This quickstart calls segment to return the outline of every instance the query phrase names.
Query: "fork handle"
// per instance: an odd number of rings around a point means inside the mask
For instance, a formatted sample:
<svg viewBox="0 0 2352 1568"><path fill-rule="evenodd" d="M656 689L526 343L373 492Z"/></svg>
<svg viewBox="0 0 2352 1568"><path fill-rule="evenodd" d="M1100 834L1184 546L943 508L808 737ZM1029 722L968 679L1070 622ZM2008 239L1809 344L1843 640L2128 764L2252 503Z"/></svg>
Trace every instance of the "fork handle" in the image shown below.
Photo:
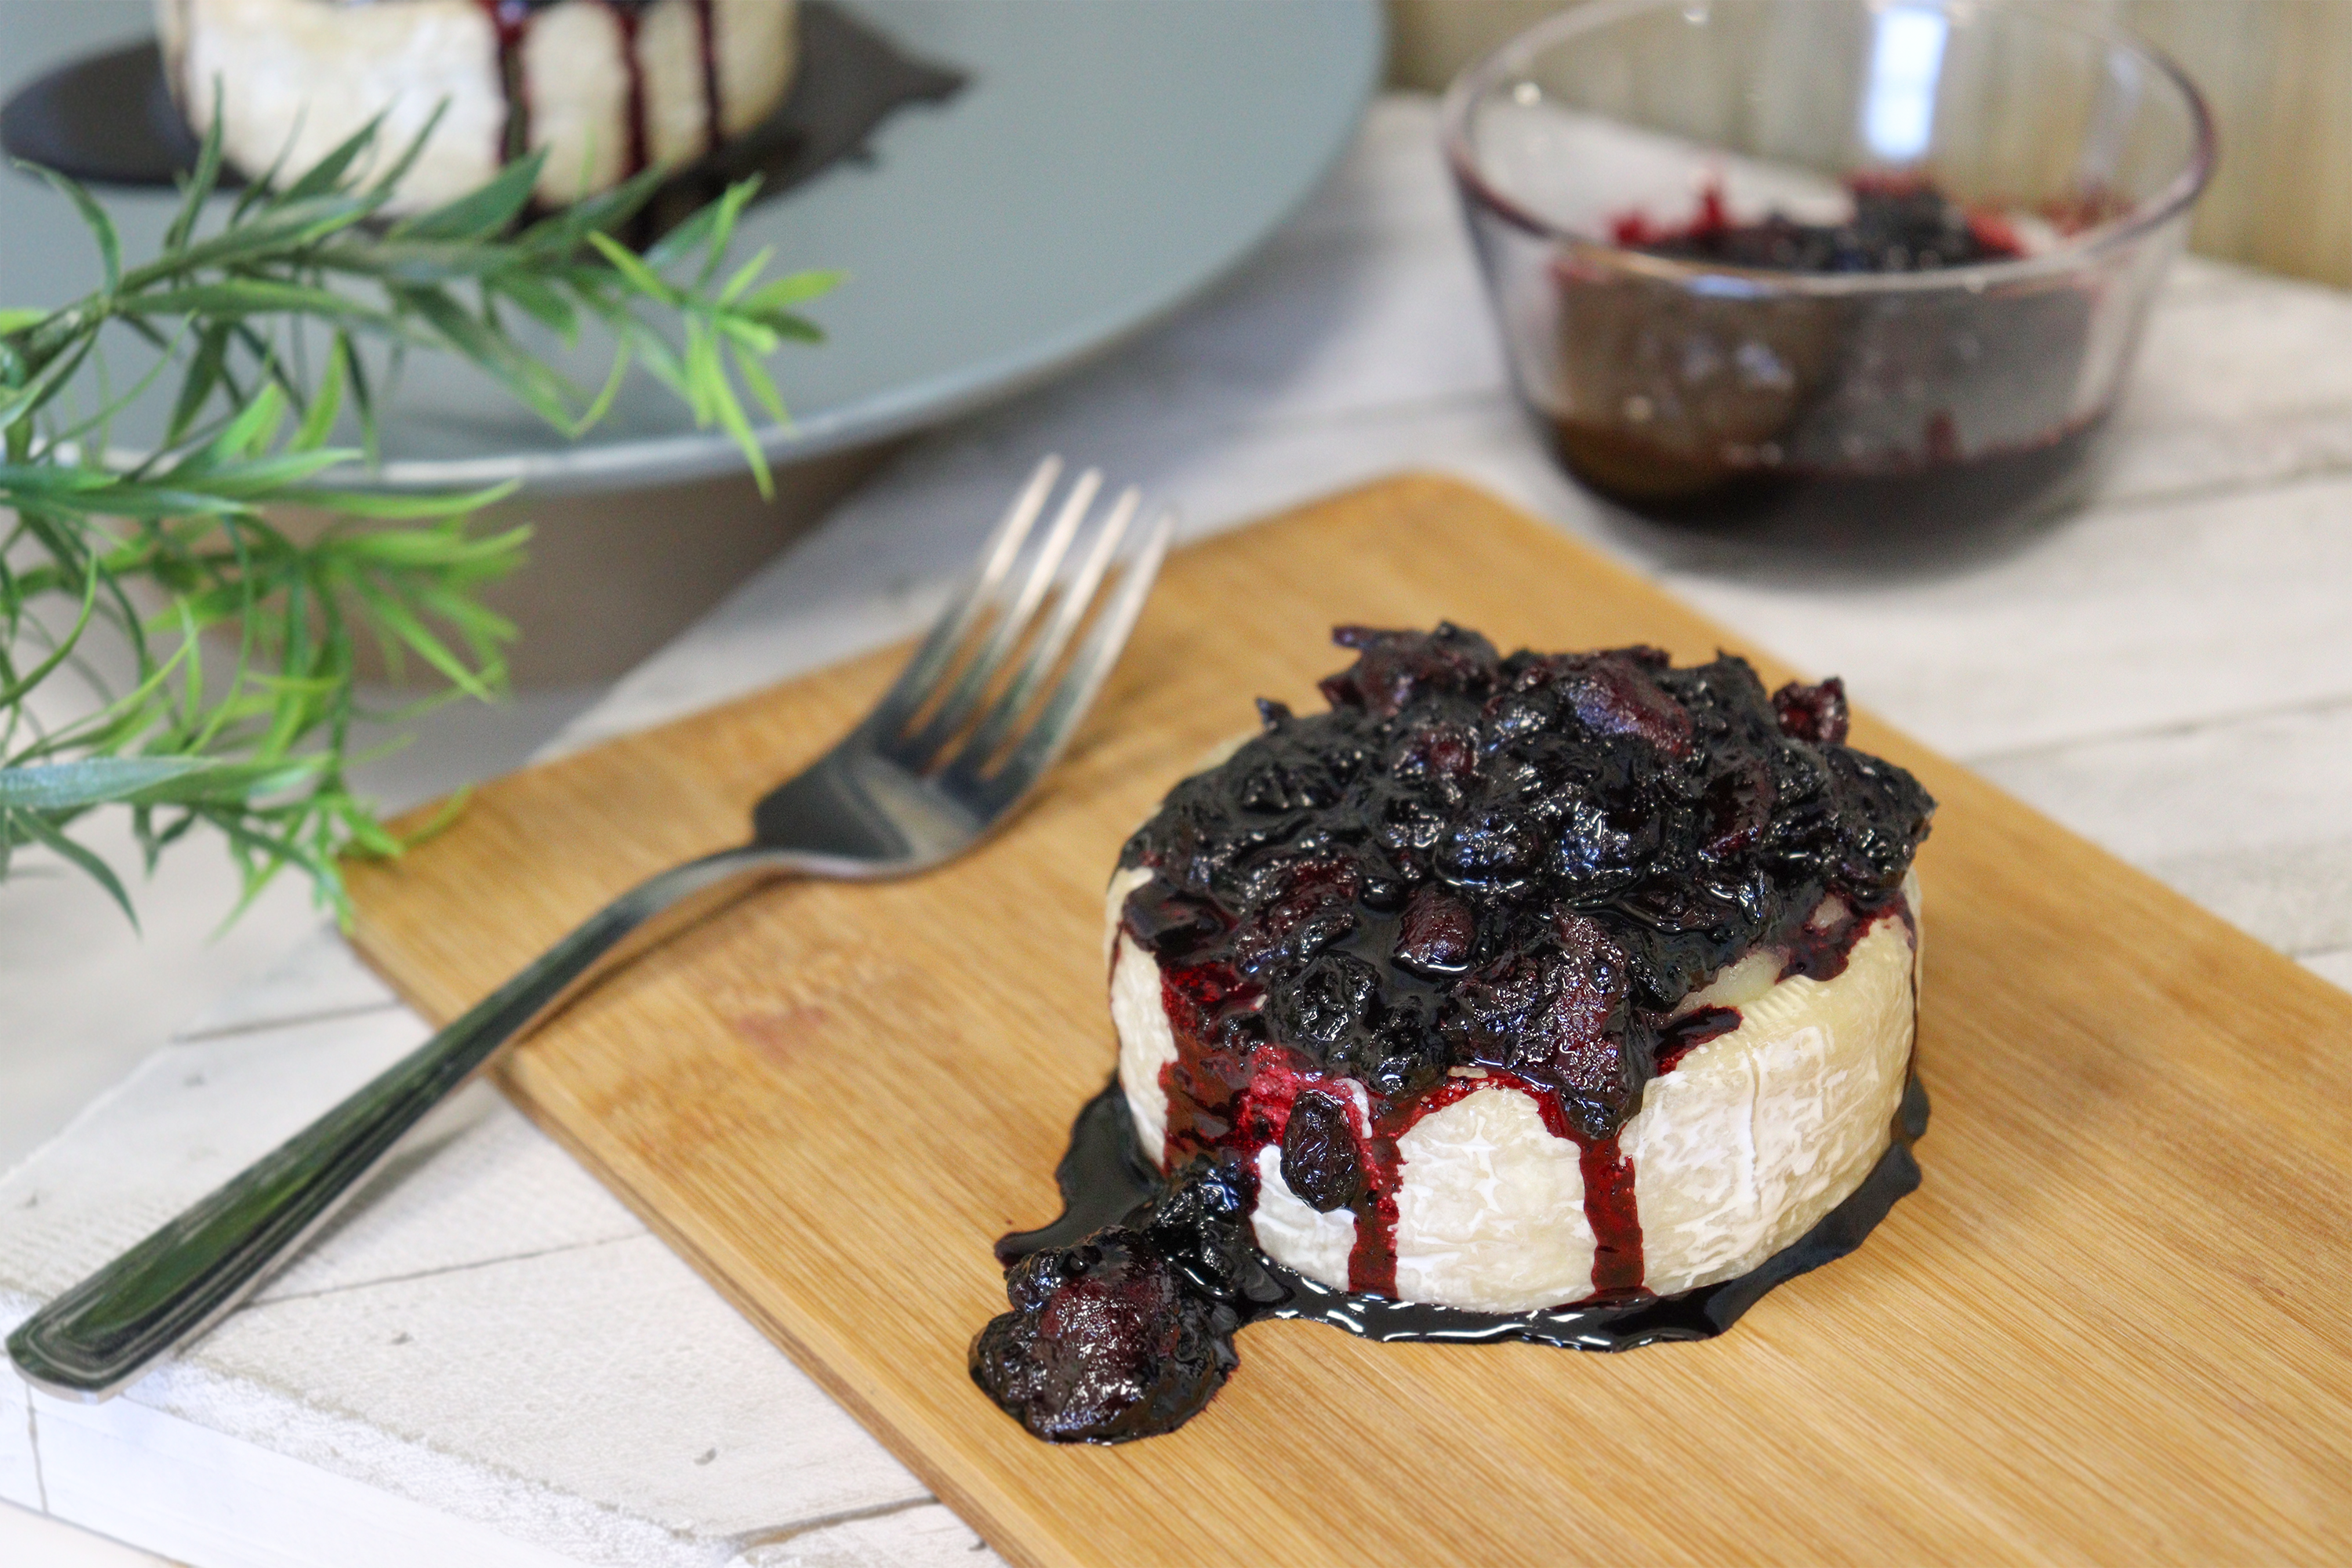
<svg viewBox="0 0 2352 1568"><path fill-rule="evenodd" d="M155 1361L217 1322L330 1218L413 1127L510 1041L528 1032L598 979L678 931L790 868L788 858L753 847L720 852L660 874L615 899L479 1004L236 1176L37 1311L8 1338L7 1351L26 1380L46 1392L90 1402L108 1399Z"/></svg>

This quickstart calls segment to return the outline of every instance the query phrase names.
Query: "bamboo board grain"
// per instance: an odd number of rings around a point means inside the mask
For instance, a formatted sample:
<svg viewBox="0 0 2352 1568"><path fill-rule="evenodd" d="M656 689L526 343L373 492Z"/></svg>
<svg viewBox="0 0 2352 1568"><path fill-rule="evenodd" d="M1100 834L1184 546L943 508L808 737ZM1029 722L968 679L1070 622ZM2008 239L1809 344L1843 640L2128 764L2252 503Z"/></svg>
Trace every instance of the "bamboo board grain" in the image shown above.
<svg viewBox="0 0 2352 1568"><path fill-rule="evenodd" d="M505 1087L1010 1559L1030 1564L1984 1561L2330 1559L2352 1530L2352 1363L2342 1296L2352 1272L2352 1000L1965 772L1864 718L1856 740L1914 768L1943 803L1924 860L1927 970L1918 1058L1936 1111L1920 1151L1927 1180L1856 1255L1780 1289L1721 1340L1603 1357L1525 1346L1369 1346L1320 1325L1270 1323L1244 1331L1241 1369L1208 1413L1174 1436L1114 1449L1048 1448L992 1410L964 1375L966 1342L1003 1300L989 1243L1056 1211L1051 1173L1073 1113L1110 1068L1098 924L1100 891L1122 837L1194 756L1248 721L1255 695L1310 704L1333 622L1476 625L1504 647L1655 643L1686 662L1738 642L1642 582L1480 493L1439 479L1387 481L1185 551L1172 561L1094 721L1035 805L1006 833L950 868L898 885L787 885L712 921L587 997L510 1058ZM829 744L887 682L898 656L885 653L486 787L456 827L390 867L353 868L361 951L429 1016L452 1016L608 895L660 866L736 839L757 794Z"/></svg>

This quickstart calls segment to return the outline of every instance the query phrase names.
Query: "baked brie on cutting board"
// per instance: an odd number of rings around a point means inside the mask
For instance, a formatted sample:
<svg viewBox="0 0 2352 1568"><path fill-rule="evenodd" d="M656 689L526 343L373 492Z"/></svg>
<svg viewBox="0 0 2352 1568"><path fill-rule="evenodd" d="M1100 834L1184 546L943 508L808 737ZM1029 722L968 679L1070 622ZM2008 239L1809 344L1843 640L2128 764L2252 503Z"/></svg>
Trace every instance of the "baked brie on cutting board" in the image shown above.
<svg viewBox="0 0 2352 1568"><path fill-rule="evenodd" d="M609 189L650 165L684 165L766 121L790 91L797 62L795 0L156 0L168 78L183 111L199 135L209 126L217 95L226 161L251 177L275 167L307 168L381 112L388 147L405 147L439 112L439 123L401 185L392 211L426 210L484 184L509 162L545 150L536 198L559 206Z"/></svg>
<svg viewBox="0 0 2352 1568"><path fill-rule="evenodd" d="M1769 696L1794 674L1560 531L1453 479L1391 479L1173 552L1095 715L1031 807L980 853L902 882L783 884L614 976L521 1045L499 1074L503 1087L1009 1561L1045 1568L1495 1563L2335 1562L2352 1522L2352 1332L2337 1305L2352 1268L2352 997L1885 725L1856 712L1849 742L1914 776L1938 802L1919 860L1928 939L1916 1066L1936 1105L1920 1184L1848 1257L1774 1289L1713 1340L1603 1357L1528 1343L1379 1343L1309 1321L1255 1322L1237 1337L1245 1369L1180 1431L1112 1447L1041 1443L969 1380L972 1333L1008 1303L991 1238L1051 1216L1074 1115L1112 1076L1102 897L1126 842L1263 694L1317 715L1333 624L1478 626L1506 649L1664 647L1685 670L1747 651ZM738 841L747 805L859 720L904 664L896 647L480 786L458 820L397 859L349 868L361 950L431 1019L455 1017L617 891L685 857ZM1662 1079L1660 1092L1700 1067L1700 1045ZM1108 1125L1134 1120L1113 1087Z"/></svg>
<svg viewBox="0 0 2352 1568"><path fill-rule="evenodd" d="M1768 688L1737 655L1679 669L1654 647L1504 657L1478 633L1443 624L1433 632L1339 628L1357 663L1321 682L1325 713L1261 702L1262 729L1180 784L1125 847L1105 910L1109 996L1118 1042L1118 1085L1081 1116L1063 1182L1073 1206L1118 1218L1081 1235L1078 1219L1001 1243L1012 1307L975 1340L972 1375L1033 1433L1057 1441L1117 1442L1169 1429L1199 1410L1236 1363L1232 1333L1257 1317L1310 1317L1379 1340L1521 1338L1599 1350L1718 1332L1769 1285L1847 1249L1917 1177L1907 1151L1925 1113L1910 1068L1916 1028L1919 898L1911 865L1934 803L1906 770L1847 745L1848 712L1838 681ZM1127 1214L1079 1190L1149 1165Z"/></svg>

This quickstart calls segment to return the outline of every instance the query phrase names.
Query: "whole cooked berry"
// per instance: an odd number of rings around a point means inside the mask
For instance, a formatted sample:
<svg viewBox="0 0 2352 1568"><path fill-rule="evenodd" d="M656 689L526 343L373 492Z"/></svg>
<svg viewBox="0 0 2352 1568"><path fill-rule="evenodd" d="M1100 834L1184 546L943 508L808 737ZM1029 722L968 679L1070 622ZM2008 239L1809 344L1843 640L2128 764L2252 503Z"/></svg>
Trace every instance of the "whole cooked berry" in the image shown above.
<svg viewBox="0 0 2352 1568"><path fill-rule="evenodd" d="M1299 1198L1318 1212L1329 1213L1351 1205L1364 1193L1364 1180L1356 1140L1346 1108L1328 1095L1312 1091L1300 1094L1292 1107L1281 1148L1281 1172L1285 1184Z"/></svg>

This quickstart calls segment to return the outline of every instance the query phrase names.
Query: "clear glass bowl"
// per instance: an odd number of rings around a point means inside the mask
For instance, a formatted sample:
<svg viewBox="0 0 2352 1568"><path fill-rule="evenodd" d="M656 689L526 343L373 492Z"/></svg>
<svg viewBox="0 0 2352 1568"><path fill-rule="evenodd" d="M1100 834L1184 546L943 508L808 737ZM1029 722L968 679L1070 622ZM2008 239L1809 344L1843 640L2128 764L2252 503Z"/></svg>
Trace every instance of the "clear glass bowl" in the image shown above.
<svg viewBox="0 0 2352 1568"><path fill-rule="evenodd" d="M1790 522L1857 534L1973 526L2062 500L2125 383L2152 298L2216 158L2205 103L2178 67L2088 7L1963 0L1597 0L1541 23L1462 75L1446 96L1443 136L1518 390L1569 470L1599 492L1652 518L1753 528ZM1844 223L1867 190L1921 192L2008 258L1913 270L1787 271L1636 248L1725 223Z"/></svg>

